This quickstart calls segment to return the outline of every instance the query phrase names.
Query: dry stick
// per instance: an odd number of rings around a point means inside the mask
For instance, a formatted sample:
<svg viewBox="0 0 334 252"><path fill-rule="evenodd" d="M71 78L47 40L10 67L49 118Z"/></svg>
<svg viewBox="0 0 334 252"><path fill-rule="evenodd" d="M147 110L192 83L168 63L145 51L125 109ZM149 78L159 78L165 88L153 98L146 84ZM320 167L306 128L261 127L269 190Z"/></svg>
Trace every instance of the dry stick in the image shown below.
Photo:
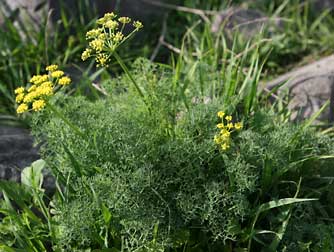
<svg viewBox="0 0 334 252"><path fill-rule="evenodd" d="M171 44L170 44L163 40L162 40L159 42L170 50L178 54L182 53L181 52L181 49L180 49L176 47Z"/></svg>
<svg viewBox="0 0 334 252"><path fill-rule="evenodd" d="M165 8L179 11L184 12L195 14L200 16L205 22L210 23L210 21L208 17L205 15L216 15L220 13L218 11L204 10L192 8L181 6L163 3L161 2L150 0L142 0L142 1L150 4L153 5Z"/></svg>
<svg viewBox="0 0 334 252"><path fill-rule="evenodd" d="M160 49L163 44L163 43L167 29L167 20L168 14L165 14L163 21L162 30L161 34L159 38L158 43L155 48L150 58L150 61L154 61L154 60L156 57Z"/></svg>
<svg viewBox="0 0 334 252"><path fill-rule="evenodd" d="M181 54L181 49L178 48L169 43L165 42L167 41L162 40L162 41L159 42L170 50L178 54ZM197 57L201 56L198 53L194 52L190 55Z"/></svg>
<svg viewBox="0 0 334 252"><path fill-rule="evenodd" d="M92 85L93 87L104 95L107 96L109 96L108 92L99 84L97 83L92 83Z"/></svg>

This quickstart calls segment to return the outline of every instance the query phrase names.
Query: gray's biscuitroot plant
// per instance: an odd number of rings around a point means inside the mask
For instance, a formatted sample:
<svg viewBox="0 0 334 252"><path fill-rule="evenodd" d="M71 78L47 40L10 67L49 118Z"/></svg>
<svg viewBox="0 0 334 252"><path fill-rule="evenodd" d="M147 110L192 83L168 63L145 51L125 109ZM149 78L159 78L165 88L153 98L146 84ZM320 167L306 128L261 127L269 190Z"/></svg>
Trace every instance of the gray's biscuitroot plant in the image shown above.
<svg viewBox="0 0 334 252"><path fill-rule="evenodd" d="M116 51L128 35L117 35L131 20L125 17L118 19L114 13L109 13L97 21L97 29L87 33L89 44L82 58L94 57L98 65L108 66L114 58L126 74L102 85L106 97L92 101L83 96L68 96L65 91L71 81L56 65L47 66L48 73L31 78L31 85L16 89L17 113L32 113L32 130L37 142L42 143L41 154L44 161L39 161L23 171L22 186L8 181L0 181L4 197L1 202L0 249L7 251L133 251L260 251L265 248L271 251L320 251L324 247L331 251L334 247L332 218L334 214L332 189L334 145L331 136L310 126L316 115L308 121L298 124L289 123L287 114L277 106L270 106L265 96L257 92L263 65L259 58L259 48L248 50L240 57L226 48L224 40L217 38L225 64L213 64L217 46L206 55L207 33L203 35L201 57L193 57L186 42L179 57L170 65L157 64L139 57L129 70ZM42 187L42 170L46 164L56 178L56 192L49 199ZM137 31L142 25L135 21L132 31Z"/></svg>

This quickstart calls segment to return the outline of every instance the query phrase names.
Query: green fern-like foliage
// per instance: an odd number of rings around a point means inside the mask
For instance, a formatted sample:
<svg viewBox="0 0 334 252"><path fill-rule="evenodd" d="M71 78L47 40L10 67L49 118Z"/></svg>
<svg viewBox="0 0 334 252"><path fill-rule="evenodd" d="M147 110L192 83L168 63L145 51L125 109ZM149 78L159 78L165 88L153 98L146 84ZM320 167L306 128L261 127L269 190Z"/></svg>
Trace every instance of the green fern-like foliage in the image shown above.
<svg viewBox="0 0 334 252"><path fill-rule="evenodd" d="M129 86L118 84L127 83L124 78L107 86L110 97L93 103L81 97L73 98L57 98L58 108L85 133L86 138L80 138L58 119L46 112L34 116L34 134L41 141L45 141L42 151L43 156L63 186L66 198L55 200L55 221L58 225L57 238L57 248L67 251L84 251L88 249L113 248L125 251L170 251L167 249L194 251L222 251L231 247L247 248L248 233L257 210L261 204L277 199L297 197L301 198L320 197L324 191L316 193L312 188L318 177L330 172L330 160L320 159L318 155L328 155L334 152L333 143L327 136L317 136L313 130L280 122L274 114L264 108L244 119L244 129L232 136L231 148L226 151L219 150L213 141L218 121L216 113L222 109L223 100L213 99L208 102L192 102L188 109L171 103L179 98L172 97L169 88L171 74L154 66L139 65L135 71L138 82L146 88L148 100L145 105L134 93ZM264 215L255 223L257 230L280 230L282 221L274 215L282 213L277 209ZM257 236L264 244L269 244L275 237L271 234ZM260 243L255 242L251 251L259 251ZM288 242L293 240L287 231L285 238ZM333 215L332 209L325 209L329 216ZM314 208L310 203L299 206ZM238 117L238 108L232 116ZM147 72L143 76L138 69ZM297 189L298 182L303 185Z"/></svg>

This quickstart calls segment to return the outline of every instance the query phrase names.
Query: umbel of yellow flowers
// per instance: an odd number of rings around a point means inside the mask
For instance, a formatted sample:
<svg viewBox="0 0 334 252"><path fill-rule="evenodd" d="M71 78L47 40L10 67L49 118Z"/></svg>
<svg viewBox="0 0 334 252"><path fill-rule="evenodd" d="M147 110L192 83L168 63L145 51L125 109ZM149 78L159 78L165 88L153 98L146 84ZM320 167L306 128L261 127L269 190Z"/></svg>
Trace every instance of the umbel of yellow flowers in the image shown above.
<svg viewBox="0 0 334 252"><path fill-rule="evenodd" d="M31 84L29 88L20 87L15 90L16 98L16 102L18 105L17 109L17 113L20 114L31 110L35 111L39 111L44 108L49 97L53 95L56 89L60 86L66 86L70 84L71 80L68 76L64 76L64 72L58 69L58 65L51 65L46 67L46 71L48 71L48 74L40 75L34 75L30 80Z"/></svg>
<svg viewBox="0 0 334 252"><path fill-rule="evenodd" d="M83 61L91 57L95 57L97 65L102 67L107 66L113 53L117 48L136 32L143 27L142 23L138 21L133 21L128 17L119 17L117 20L117 15L113 13L106 13L104 16L96 21L97 28L91 30L86 33L86 40L89 41L88 48L83 52L81 57ZM124 28L130 24L132 22L132 30L127 36L124 32Z"/></svg>
<svg viewBox="0 0 334 252"><path fill-rule="evenodd" d="M243 126L241 122L232 123L232 119L233 119L231 115L226 115L223 111L219 111L217 114L218 117L221 118L221 122L217 124L217 128L221 131L219 133L214 136L214 143L218 145L220 149L224 151L229 149L230 148L231 138L231 133L235 130L239 131L240 130L241 130Z"/></svg>

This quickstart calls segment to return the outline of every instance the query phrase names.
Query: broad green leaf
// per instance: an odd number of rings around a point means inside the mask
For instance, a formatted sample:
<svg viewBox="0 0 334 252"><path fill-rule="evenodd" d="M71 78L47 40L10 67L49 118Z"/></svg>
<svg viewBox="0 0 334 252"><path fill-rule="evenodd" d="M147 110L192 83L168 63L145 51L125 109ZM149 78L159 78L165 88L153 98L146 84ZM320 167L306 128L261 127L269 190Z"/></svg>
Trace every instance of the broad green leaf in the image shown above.
<svg viewBox="0 0 334 252"><path fill-rule="evenodd" d="M21 174L21 183L31 188L36 189L41 189L41 188L43 181L43 176L42 171L45 166L45 161L41 159L32 163L30 167L25 167Z"/></svg>
<svg viewBox="0 0 334 252"><path fill-rule="evenodd" d="M103 217L106 225L109 225L110 221L111 221L112 215L107 207L102 203L101 205Z"/></svg>

